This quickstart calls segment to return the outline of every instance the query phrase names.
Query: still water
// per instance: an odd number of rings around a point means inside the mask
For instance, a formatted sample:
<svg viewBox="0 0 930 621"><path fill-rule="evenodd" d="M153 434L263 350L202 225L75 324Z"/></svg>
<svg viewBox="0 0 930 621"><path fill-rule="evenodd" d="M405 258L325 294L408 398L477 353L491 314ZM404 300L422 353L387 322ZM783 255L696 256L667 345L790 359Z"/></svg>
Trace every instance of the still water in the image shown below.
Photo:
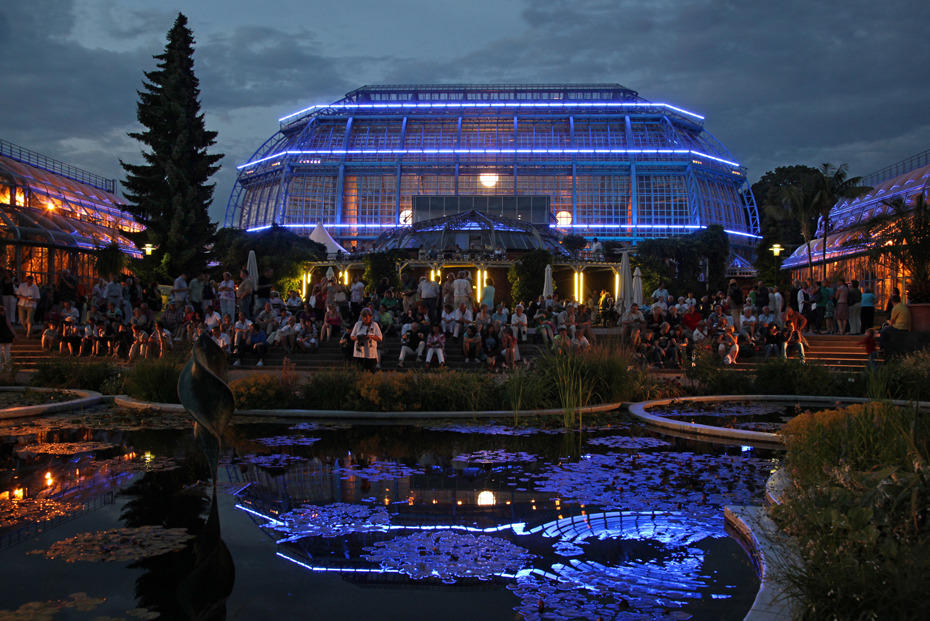
<svg viewBox="0 0 930 621"><path fill-rule="evenodd" d="M343 425L238 419L221 462L215 496L205 457L187 419L180 416L102 410L2 423L0 433L0 619L262 619L741 619L759 587L751 560L724 530L724 504L758 504L776 456L762 450L663 436L615 412L573 433L499 423L404 425Z"/></svg>

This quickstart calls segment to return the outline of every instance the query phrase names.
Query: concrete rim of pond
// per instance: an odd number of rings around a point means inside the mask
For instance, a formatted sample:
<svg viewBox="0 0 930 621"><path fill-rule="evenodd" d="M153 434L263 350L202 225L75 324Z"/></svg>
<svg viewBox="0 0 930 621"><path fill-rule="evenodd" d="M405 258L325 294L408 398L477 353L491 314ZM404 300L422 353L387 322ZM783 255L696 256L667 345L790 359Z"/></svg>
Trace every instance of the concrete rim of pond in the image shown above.
<svg viewBox="0 0 930 621"><path fill-rule="evenodd" d="M704 436L783 446L783 441L780 435L776 433L728 428L676 420L646 412L650 408L677 403L692 402L768 401L832 405L864 403L873 401L868 398L831 396L785 395L708 395L706 396L682 397L639 402L629 405L629 411L633 416L652 426L679 431L694 436ZM894 405L905 406L913 405L915 402L895 400L888 402ZM917 402L917 407L924 409L930 408L930 402Z"/></svg>
<svg viewBox="0 0 930 621"><path fill-rule="evenodd" d="M235 415L304 419L332 419L373 420L450 419L498 418L514 416L514 410L468 411L400 411L392 412L341 410L279 409L236 409ZM179 404L163 403L142 401L125 395L118 395L113 398L115 405L131 409L178 413L185 413L184 407ZM580 415L606 412L621 409L627 402L615 402L586 406L577 410ZM564 409L519 410L518 416L560 416L564 414Z"/></svg>
<svg viewBox="0 0 930 621"><path fill-rule="evenodd" d="M89 390L68 388L64 389L41 387L7 386L0 386L0 392L24 392L28 391L45 392L60 392L77 396L78 398L72 400L25 406L17 406L0 409L0 419L9 419L27 417L72 410L99 404L105 399L101 393Z"/></svg>

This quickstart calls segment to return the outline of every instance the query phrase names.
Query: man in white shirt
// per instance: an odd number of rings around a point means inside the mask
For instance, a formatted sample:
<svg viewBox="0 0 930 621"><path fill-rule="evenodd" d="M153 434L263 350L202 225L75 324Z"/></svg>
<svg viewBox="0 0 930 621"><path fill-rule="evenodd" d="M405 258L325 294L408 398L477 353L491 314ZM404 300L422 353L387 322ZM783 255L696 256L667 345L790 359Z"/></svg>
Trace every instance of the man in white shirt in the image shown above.
<svg viewBox="0 0 930 621"><path fill-rule="evenodd" d="M203 322L211 332L216 327L220 325L222 319L219 313L213 310L213 306L208 304L204 313Z"/></svg>
<svg viewBox="0 0 930 621"><path fill-rule="evenodd" d="M740 326L741 324L739 335L743 336L751 342L755 336L758 320L752 313L751 306L747 304L744 308L743 315L740 319Z"/></svg>
<svg viewBox="0 0 930 621"><path fill-rule="evenodd" d="M236 305L235 301L236 297L235 283L230 272L224 272L223 279L219 284L218 289L218 295L220 302L220 311L223 316L228 315L234 319L236 315L235 311Z"/></svg>
<svg viewBox="0 0 930 621"><path fill-rule="evenodd" d="M350 301L352 316L355 317L359 315L364 298L365 286L358 274L350 287Z"/></svg>
<svg viewBox="0 0 930 621"><path fill-rule="evenodd" d="M461 302L458 306L454 313L455 327L454 325L453 336L458 339L464 332L464 329L473 322L474 318L471 308L468 307L465 302Z"/></svg>
<svg viewBox="0 0 930 621"><path fill-rule="evenodd" d="M772 289L771 299L772 299L771 309L775 316L777 325L782 329L784 326L784 298L777 286L773 286Z"/></svg>
<svg viewBox="0 0 930 621"><path fill-rule="evenodd" d="M25 279L16 289L18 315L20 324L24 326L27 338L31 338L31 334L33 326L33 320L36 306L40 298L40 293L39 288L35 285L33 276L29 275Z"/></svg>
<svg viewBox="0 0 930 621"><path fill-rule="evenodd" d="M669 297L669 293L664 283L660 281L657 289L653 292L651 297L654 299L658 298L660 300L664 303L667 299Z"/></svg>
<svg viewBox="0 0 930 621"><path fill-rule="evenodd" d="M174 280L172 292L173 300L181 307L187 303L189 291L189 287L187 281L187 277L186 273L182 273Z"/></svg>
<svg viewBox="0 0 930 621"><path fill-rule="evenodd" d="M515 336L519 342L526 342L527 338L528 324L528 317L524 312L524 308L522 304L517 304L514 312L509 319Z"/></svg>
<svg viewBox="0 0 930 621"><path fill-rule="evenodd" d="M472 293L472 286L467 277L467 273L463 271L460 271L457 278L453 282L453 289L454 303L457 309L463 304L470 305L472 300L471 291Z"/></svg>
<svg viewBox="0 0 930 621"><path fill-rule="evenodd" d="M234 326L234 333L233 340L234 348L236 353L240 352L242 348L248 348L249 336L251 331L252 321L247 318L244 313L240 311L238 315L238 319ZM234 366L239 366L239 360L234 361Z"/></svg>
<svg viewBox="0 0 930 621"><path fill-rule="evenodd" d="M223 332L219 326L212 328L212 338L217 345L222 349L224 353L229 354L231 346L229 335Z"/></svg>
<svg viewBox="0 0 930 621"><path fill-rule="evenodd" d="M454 336L456 323L456 315L451 304L446 304L441 315L441 324L442 332Z"/></svg>

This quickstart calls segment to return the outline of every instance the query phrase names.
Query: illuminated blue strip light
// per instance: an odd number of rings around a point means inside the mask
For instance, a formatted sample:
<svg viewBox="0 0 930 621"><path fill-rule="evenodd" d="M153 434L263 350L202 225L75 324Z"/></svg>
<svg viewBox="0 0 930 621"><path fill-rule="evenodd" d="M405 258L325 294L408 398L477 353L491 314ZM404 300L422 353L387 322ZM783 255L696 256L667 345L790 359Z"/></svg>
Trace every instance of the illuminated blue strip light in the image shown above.
<svg viewBox="0 0 930 621"><path fill-rule="evenodd" d="M673 230L677 229L690 230L707 229L706 225L675 225L653 224L639 224L635 225L625 224L605 223L603 224L574 224L566 225L550 224L549 227L553 229L644 229ZM386 229L405 228L401 225L393 224L377 224L365 223L361 224L341 223L323 223L324 228L359 228ZM756 235L746 232L724 229L728 234L756 239L761 239L761 235ZM302 224L288 224L276 225L285 228L315 228L318 223L306 223ZM247 232L258 232L270 229L275 225L264 225L246 229Z"/></svg>
<svg viewBox="0 0 930 621"><path fill-rule="evenodd" d="M452 148L438 149L369 149L287 150L237 166L238 171L264 162L290 155L345 156L384 155L408 155L417 154L440 155L496 155L537 154L587 155L610 154L676 155L688 155L710 159L737 168L741 167L739 163L727 160L695 150L685 149L632 149L610 148L483 148Z"/></svg>
<svg viewBox="0 0 930 621"><path fill-rule="evenodd" d="M338 567L330 567L318 565L310 565L280 552L276 552L277 556L293 563L310 571L315 572L349 573L364 574L399 574L404 573L399 570L382 568L360 568ZM516 574L512 574L504 572L493 574L495 576L507 579L514 579L534 573L555 579L559 577L540 570L527 568L519 570Z"/></svg>
<svg viewBox="0 0 930 621"><path fill-rule="evenodd" d="M550 102L411 102L389 103L366 103L362 104L352 103L319 104L313 105L278 119L281 123L306 113L318 110L410 109L429 109L490 108L528 108L532 109L565 108L662 108L680 113L702 121L706 117L666 103L636 102L564 102L552 101Z"/></svg>

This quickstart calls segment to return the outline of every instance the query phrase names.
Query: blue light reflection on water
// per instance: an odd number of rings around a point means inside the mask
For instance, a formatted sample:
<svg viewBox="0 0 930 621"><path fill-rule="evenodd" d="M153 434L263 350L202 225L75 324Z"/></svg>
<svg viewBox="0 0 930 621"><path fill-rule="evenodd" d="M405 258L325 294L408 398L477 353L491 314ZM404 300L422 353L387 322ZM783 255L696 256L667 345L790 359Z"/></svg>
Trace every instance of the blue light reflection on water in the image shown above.
<svg viewBox="0 0 930 621"><path fill-rule="evenodd" d="M669 443L634 440L656 435L622 424L582 434L519 431L471 435L468 430L373 427L312 430L322 440L267 449L295 457L291 460L232 460L222 473L227 493L236 497L227 507L244 518L221 512L225 537L244 576L250 566L286 582L302 580L298 575L284 579L287 567L342 580L351 585L364 584L372 601L387 604L398 586L415 590L431 579L413 580L398 569L362 558L379 544L418 533L449 533L454 537L497 537L532 554L533 558L492 574L486 586L512 601L473 597L470 576L435 581L456 586L432 599L463 610L479 601L486 618L512 618L514 608L527 618L575 614L581 619L637 612L653 617L677 609L700 618L720 618L721 611L744 612L756 589L749 562L723 531L721 504L757 501L769 462L734 448L724 449L663 437ZM321 536L319 528L290 528L286 515L302 506L333 508L337 503L387 512L388 521L356 528L367 513L362 511L343 523L334 517L327 526L331 536ZM121 438L127 449L182 458L191 443L187 431L136 434L93 429L94 440ZM83 467L69 459L16 466L20 477L47 469ZM285 434L281 425L260 424L240 427L244 439ZM119 526L90 516L81 522L86 530ZM243 542L265 533L269 547L259 553L254 542L244 551ZM236 586L233 601L255 590L242 579ZM126 486L152 476L140 471L126 478ZM300 589L291 602L274 601L280 607L299 605ZM611 437L632 439L590 444L590 439ZM34 560L48 571L69 569ZM259 449L250 444L240 454L255 454ZM325 609L327 592L316 594ZM520 461L531 454L535 462Z"/></svg>

